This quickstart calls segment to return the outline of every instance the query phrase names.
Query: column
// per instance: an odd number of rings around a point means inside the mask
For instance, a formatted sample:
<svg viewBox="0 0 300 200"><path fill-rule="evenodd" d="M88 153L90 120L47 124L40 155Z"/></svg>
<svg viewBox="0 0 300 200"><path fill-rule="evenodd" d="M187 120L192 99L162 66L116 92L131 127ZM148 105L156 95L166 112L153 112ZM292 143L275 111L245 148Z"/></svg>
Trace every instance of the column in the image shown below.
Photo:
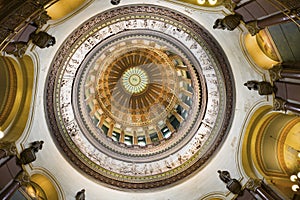
<svg viewBox="0 0 300 200"><path fill-rule="evenodd" d="M299 79L300 79L300 63L282 63L278 65L275 65L273 68L269 69L270 75L273 82L280 79L284 78Z"/></svg>
<svg viewBox="0 0 300 200"><path fill-rule="evenodd" d="M274 25L281 23L283 23L295 18L300 15L300 13L295 13L290 15L282 13L279 13L263 19L259 20L257 20L246 23L246 26L248 30L252 36L256 35L260 30L265 28L266 27ZM293 13L293 11L289 12L292 13Z"/></svg>
<svg viewBox="0 0 300 200"><path fill-rule="evenodd" d="M114 124L115 123L111 122L109 128L107 135L108 137L112 137L113 130L114 126Z"/></svg>
<svg viewBox="0 0 300 200"><path fill-rule="evenodd" d="M97 125L99 128L102 128L104 122L106 118L106 116L105 115L101 115L100 119Z"/></svg>
<svg viewBox="0 0 300 200"><path fill-rule="evenodd" d="M282 78L287 78L300 79L300 70L294 69L284 69L280 72L282 73L280 74Z"/></svg>
<svg viewBox="0 0 300 200"><path fill-rule="evenodd" d="M160 141L164 139L164 138L163 134L158 126L154 127L156 128L156 130L158 137Z"/></svg>
<svg viewBox="0 0 300 200"><path fill-rule="evenodd" d="M152 144L152 143L149 133L147 129L145 129L144 132L145 132L146 142L147 145Z"/></svg>
<svg viewBox="0 0 300 200"><path fill-rule="evenodd" d="M2 200L6 200L10 199L13 194L18 190L21 185L20 182L19 182L15 180L14 179L12 183L11 181L11 183L0 195L0 199Z"/></svg>
<svg viewBox="0 0 300 200"><path fill-rule="evenodd" d="M242 1L240 0L229 0L231 1L237 5L234 9L234 11L247 5L248 4L253 2L254 1L256 0L249 0L245 2L239 3Z"/></svg>
<svg viewBox="0 0 300 200"><path fill-rule="evenodd" d="M300 70L300 62L290 62L288 63L281 63L280 65L284 68L299 68Z"/></svg>
<svg viewBox="0 0 300 200"><path fill-rule="evenodd" d="M181 123L185 120L184 119L181 115L176 112L176 110L173 110L172 113L179 122L180 123Z"/></svg>
<svg viewBox="0 0 300 200"><path fill-rule="evenodd" d="M258 27L262 29L268 26L274 25L285 22L292 19L296 18L299 13L295 14L288 15L283 13L279 13L263 19L262 20L258 20L257 23ZM293 11L290 12L293 13Z"/></svg>
<svg viewBox="0 0 300 200"><path fill-rule="evenodd" d="M30 182L30 176L25 171L21 171L11 183L0 195L0 199L2 200L6 200L10 199L13 194L18 190L20 186L24 184L24 185Z"/></svg>
<svg viewBox="0 0 300 200"><path fill-rule="evenodd" d="M133 132L133 143L134 145L138 145L138 143L137 134L135 130Z"/></svg>
<svg viewBox="0 0 300 200"><path fill-rule="evenodd" d="M126 142L125 141L125 133L123 129L121 132L119 141L122 143Z"/></svg>
<svg viewBox="0 0 300 200"><path fill-rule="evenodd" d="M291 63L282 63L281 66L282 68L281 75L283 78L287 78L300 79L300 63L298 62L295 62Z"/></svg>
<svg viewBox="0 0 300 200"><path fill-rule="evenodd" d="M180 99L178 102L181 107L186 110L189 110L190 108L191 107L182 101Z"/></svg>
<svg viewBox="0 0 300 200"><path fill-rule="evenodd" d="M257 194L264 200L283 200L278 195L261 180L259 179L249 179L249 180L246 185L246 188L252 191L256 194Z"/></svg>
<svg viewBox="0 0 300 200"><path fill-rule="evenodd" d="M291 103L284 100L280 98L275 98L273 104L273 109L277 111L279 110L284 111L288 110L293 112L296 113L300 114L300 105L298 104Z"/></svg>
<svg viewBox="0 0 300 200"><path fill-rule="evenodd" d="M253 192L256 192L259 196L265 200L273 200L272 196L269 194L264 190L260 187L259 187Z"/></svg>
<svg viewBox="0 0 300 200"><path fill-rule="evenodd" d="M292 112L300 114L300 105L287 102L286 101L285 106L286 110L292 111Z"/></svg>
<svg viewBox="0 0 300 200"><path fill-rule="evenodd" d="M175 129L169 121L170 120L166 120L166 124L168 128L171 132L172 133L176 132L176 130Z"/></svg>

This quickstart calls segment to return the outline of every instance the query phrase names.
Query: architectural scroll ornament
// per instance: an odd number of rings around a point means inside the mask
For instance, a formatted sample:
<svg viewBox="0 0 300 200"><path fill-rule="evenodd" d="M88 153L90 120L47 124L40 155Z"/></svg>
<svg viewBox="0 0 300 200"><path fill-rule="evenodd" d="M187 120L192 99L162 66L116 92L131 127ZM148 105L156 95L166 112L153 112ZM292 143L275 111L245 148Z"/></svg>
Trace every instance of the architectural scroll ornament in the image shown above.
<svg viewBox="0 0 300 200"><path fill-rule="evenodd" d="M258 179L254 179L250 178L246 184L246 188L252 191L256 191L257 188L261 187L262 180Z"/></svg>
<svg viewBox="0 0 300 200"><path fill-rule="evenodd" d="M286 111L286 110L285 106L287 102L284 100L280 98L275 98L273 104L273 109L276 111Z"/></svg>
<svg viewBox="0 0 300 200"><path fill-rule="evenodd" d="M15 179L15 181L16 181L20 183L20 185L25 186L30 183L30 175L25 171L21 171L17 176Z"/></svg>
<svg viewBox="0 0 300 200"><path fill-rule="evenodd" d="M4 143L0 143L0 159L8 156L13 156L17 154L17 152L15 144L10 142L2 142Z"/></svg>
<svg viewBox="0 0 300 200"><path fill-rule="evenodd" d="M250 178L246 184L246 188L251 191L252 191L252 193L256 194L255 197L259 197L254 199L264 199L269 200L267 199L278 200L282 200L282 197L281 197L275 192L267 185L265 184L263 180L259 179L256 179Z"/></svg>
<svg viewBox="0 0 300 200"><path fill-rule="evenodd" d="M262 29L258 27L256 19L255 21L253 21L246 23L246 27L251 35L252 36L256 35L256 34Z"/></svg>
<svg viewBox="0 0 300 200"><path fill-rule="evenodd" d="M271 79L273 82L278 80L282 78L281 74L282 70L282 66L280 65L275 65L273 68L269 69L269 71Z"/></svg>
<svg viewBox="0 0 300 200"><path fill-rule="evenodd" d="M233 12L235 8L237 5L236 3L231 0L224 0L221 4L226 8L229 10Z"/></svg>
<svg viewBox="0 0 300 200"><path fill-rule="evenodd" d="M47 11L45 11L41 12L33 21L33 24L38 27L40 28L47 23L47 21L51 19L51 18L47 13Z"/></svg>
<svg viewBox="0 0 300 200"><path fill-rule="evenodd" d="M14 55L16 57L22 57L25 53L28 47L28 43L26 42L21 41L19 42L10 42L6 47L4 51L8 54Z"/></svg>

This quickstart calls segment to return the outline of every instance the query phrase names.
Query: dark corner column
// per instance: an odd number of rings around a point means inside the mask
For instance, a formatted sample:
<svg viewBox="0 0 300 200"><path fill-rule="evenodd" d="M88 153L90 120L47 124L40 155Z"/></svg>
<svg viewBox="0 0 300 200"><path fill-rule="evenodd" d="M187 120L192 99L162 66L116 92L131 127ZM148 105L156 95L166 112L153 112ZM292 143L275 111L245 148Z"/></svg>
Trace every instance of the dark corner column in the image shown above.
<svg viewBox="0 0 300 200"><path fill-rule="evenodd" d="M25 171L21 171L17 176L5 190L1 192L0 197L1 200L6 200L10 199L15 192L20 188L20 186L24 185L30 182L30 177Z"/></svg>
<svg viewBox="0 0 300 200"><path fill-rule="evenodd" d="M300 79L300 63L294 62L296 63L283 63L276 65L270 69L269 70L270 75L273 82L278 80L280 79L287 78L296 79Z"/></svg>
<svg viewBox="0 0 300 200"><path fill-rule="evenodd" d="M275 98L273 104L273 109L277 111L291 111L297 114L300 114L300 105L298 104L291 103L284 100L280 98L276 97Z"/></svg>
<svg viewBox="0 0 300 200"><path fill-rule="evenodd" d="M268 26L274 25L288 21L295 18L299 15L299 13L295 14L287 15L289 14L279 13L263 19L262 20L258 20L257 23L258 27L262 29ZM293 13L293 11L290 12Z"/></svg>
<svg viewBox="0 0 300 200"><path fill-rule="evenodd" d="M20 182L19 182L15 180L14 179L11 183L5 190L1 192L0 197L1 200L5 200L10 199L11 196L18 190L21 185Z"/></svg>
<svg viewBox="0 0 300 200"><path fill-rule="evenodd" d="M259 20L252 21L247 23L246 26L248 30L252 36L256 35L259 31L269 26L270 26L286 22L291 20L299 16L300 16L300 13L296 11L292 10L290 13L292 14L277 13L279 14L272 15L263 19Z"/></svg>
<svg viewBox="0 0 300 200"><path fill-rule="evenodd" d="M283 69L281 72L281 77L285 78L300 79L300 69Z"/></svg>
<svg viewBox="0 0 300 200"><path fill-rule="evenodd" d="M277 195L274 191L263 182L263 180L257 179L250 179L247 183L246 185L247 189L251 190L252 191L256 194L260 196L263 200L283 200L282 198Z"/></svg>

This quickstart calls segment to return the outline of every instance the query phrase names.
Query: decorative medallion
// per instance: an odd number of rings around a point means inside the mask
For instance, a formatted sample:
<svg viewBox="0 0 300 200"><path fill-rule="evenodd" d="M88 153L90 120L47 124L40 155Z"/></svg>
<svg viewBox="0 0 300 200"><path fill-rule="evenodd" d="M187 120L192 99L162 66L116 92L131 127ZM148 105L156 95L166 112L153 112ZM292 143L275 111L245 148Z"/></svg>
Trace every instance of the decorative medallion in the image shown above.
<svg viewBox="0 0 300 200"><path fill-rule="evenodd" d="M52 63L46 87L46 107L49 127L64 153L76 167L103 183L120 188L135 189L155 188L176 182L204 167L227 134L233 110L233 86L230 67L223 51L209 33L194 21L181 14L166 8L150 5L142 6L132 5L106 11L93 17L76 29L61 46Z"/></svg>
<svg viewBox="0 0 300 200"><path fill-rule="evenodd" d="M143 92L146 88L148 84L148 77L145 71L137 67L132 67L125 71L122 76L122 84L126 91L130 93L131 94L135 94Z"/></svg>

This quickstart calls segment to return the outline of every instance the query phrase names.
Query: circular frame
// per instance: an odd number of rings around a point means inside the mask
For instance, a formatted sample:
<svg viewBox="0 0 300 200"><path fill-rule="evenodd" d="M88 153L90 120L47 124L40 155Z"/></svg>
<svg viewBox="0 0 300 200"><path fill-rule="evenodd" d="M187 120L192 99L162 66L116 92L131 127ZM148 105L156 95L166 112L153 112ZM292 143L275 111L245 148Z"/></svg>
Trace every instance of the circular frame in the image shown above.
<svg viewBox="0 0 300 200"><path fill-rule="evenodd" d="M208 161L211 156L215 153L227 134L230 126L234 110L234 84L231 69L225 54L220 46L214 38L203 28L191 19L175 11L162 7L150 5L131 5L109 10L93 17L81 25L65 41L58 51L51 65L46 83L45 100L46 114L50 131L68 159L72 163L83 172L100 181L111 186L127 189L145 189L161 187L178 181L184 178L203 167ZM224 82L224 86L223 91L225 91L224 98L226 98L221 107L223 115L217 120L219 125L215 130L219 133L212 140L207 150L201 153L193 155L189 164L179 170L179 173L169 174L160 174L166 177L162 179L149 179L145 181L129 181L129 179L119 178L102 174L95 170L93 165L90 166L88 160L85 156L79 157L72 149L71 145L65 139L63 135L68 134L59 127L57 122L63 119L57 114L55 108L56 99L55 92L57 84L64 84L58 83L56 77L61 69L61 65L67 58L69 54L75 48L74 44L81 38L84 38L85 34L96 26L101 26L105 21L112 20L118 16L128 16L139 15L146 13L168 20L172 20L180 22L190 31L190 35L196 40L200 38L210 56L214 61L214 66L220 71L220 75Z"/></svg>

